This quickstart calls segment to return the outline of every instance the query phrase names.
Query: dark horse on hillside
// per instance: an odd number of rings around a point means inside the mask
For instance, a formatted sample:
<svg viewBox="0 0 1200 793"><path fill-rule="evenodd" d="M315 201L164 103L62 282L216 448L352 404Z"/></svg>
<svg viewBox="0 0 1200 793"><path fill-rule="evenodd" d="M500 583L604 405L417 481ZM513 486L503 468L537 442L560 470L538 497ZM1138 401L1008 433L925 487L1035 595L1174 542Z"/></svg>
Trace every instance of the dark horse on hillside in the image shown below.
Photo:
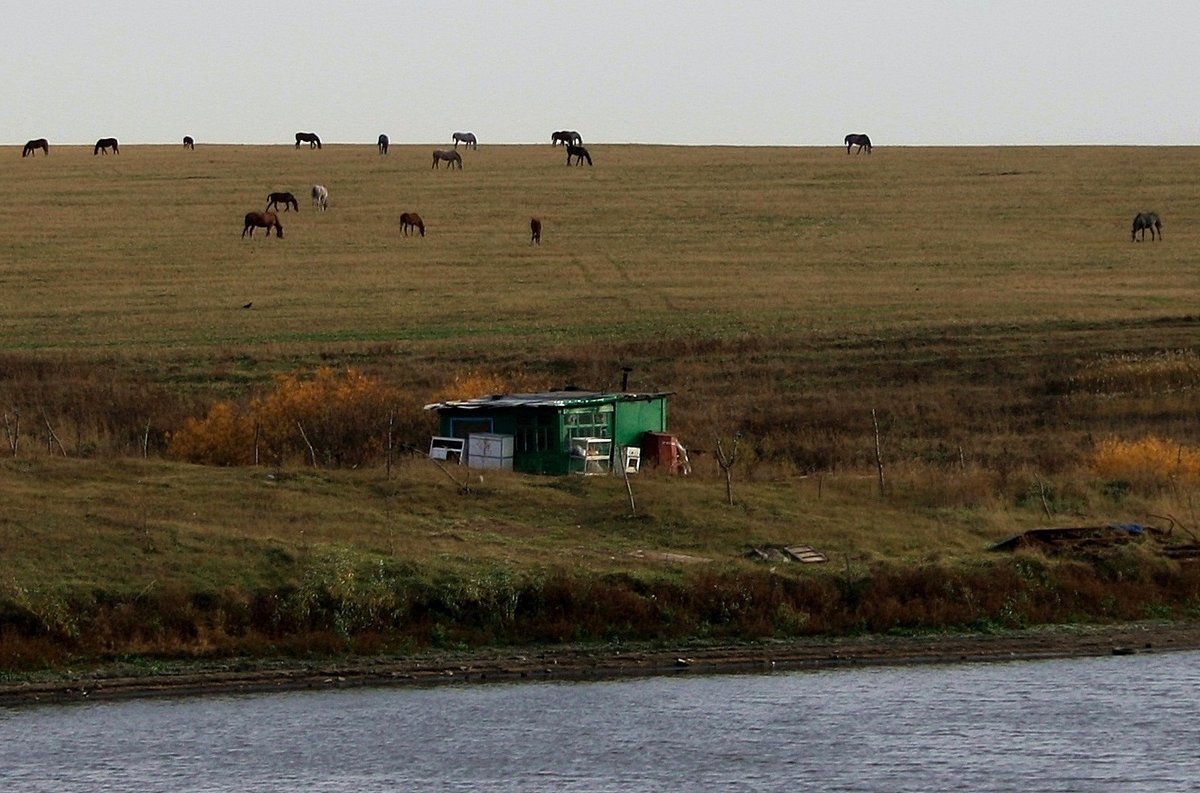
<svg viewBox="0 0 1200 793"><path fill-rule="evenodd" d="M289 211L289 208L299 212L297 198L291 192L273 192L268 195L265 210L278 209L278 205L282 203L284 206L284 212Z"/></svg>
<svg viewBox="0 0 1200 793"><path fill-rule="evenodd" d="M41 150L48 156L48 141L44 138L27 141L23 149L22 157L34 156L37 150Z"/></svg>
<svg viewBox="0 0 1200 793"><path fill-rule="evenodd" d="M308 142L311 148L321 149L322 145L320 139L316 133L308 132L297 132L295 135L295 148L300 148L302 142Z"/></svg>
<svg viewBox="0 0 1200 793"><path fill-rule="evenodd" d="M585 158L588 165L592 166L592 160L588 151L585 147L578 145L574 145L568 144L566 148L567 152L567 165L571 165L573 156L576 160L575 165L582 165Z"/></svg>
<svg viewBox="0 0 1200 793"><path fill-rule="evenodd" d="M243 239L249 234L252 238L255 228L267 228L266 235L270 237L272 228L275 228L277 238L283 238L283 228L276 214L272 212L260 212L254 211L246 214L244 220Z"/></svg>
<svg viewBox="0 0 1200 793"><path fill-rule="evenodd" d="M389 137L385 134L380 134L378 138L378 150L381 155L385 155L388 153L389 143Z"/></svg>
<svg viewBox="0 0 1200 793"><path fill-rule="evenodd" d="M542 228L542 223L540 219L535 217L536 218L531 218L530 224L531 236L531 245L536 244L540 245Z"/></svg>
<svg viewBox="0 0 1200 793"><path fill-rule="evenodd" d="M1144 241L1144 236L1147 229L1150 230L1153 242L1157 231L1157 240L1162 241L1161 222L1159 215L1155 212L1143 212L1137 214L1133 220L1131 234L1131 241ZM1141 235L1139 240L1138 236L1139 231Z"/></svg>
<svg viewBox="0 0 1200 793"><path fill-rule="evenodd" d="M96 143L94 149L94 156L97 154L107 154L108 149L112 149L115 154L119 154L119 147L117 138L101 138Z"/></svg>
<svg viewBox="0 0 1200 793"><path fill-rule="evenodd" d="M872 146L869 136L865 134L856 134L852 133L845 136L844 142L847 149L847 154L849 154L852 147L857 146L858 148L856 153L861 153L864 149L868 155L871 154Z"/></svg>
<svg viewBox="0 0 1200 793"><path fill-rule="evenodd" d="M465 144L465 148L473 148L477 149L477 138L475 134L471 132L453 132L452 137L456 150L458 145L461 142Z"/></svg>
<svg viewBox="0 0 1200 793"><path fill-rule="evenodd" d="M406 212L401 214L400 219L402 232L404 236L408 236L411 230L415 234L416 230L419 230L421 236L425 237L425 225L419 214L415 213Z"/></svg>
<svg viewBox="0 0 1200 793"><path fill-rule="evenodd" d="M195 142L192 136L184 136L183 141L183 147L194 151L195 146Z"/></svg>
<svg viewBox="0 0 1200 793"><path fill-rule="evenodd" d="M432 168L438 168L440 160L448 163L448 169L453 169L456 165L461 170L463 166L462 158L458 151L454 150L434 150L432 153Z"/></svg>
<svg viewBox="0 0 1200 793"><path fill-rule="evenodd" d="M577 131L561 130L552 133L552 145L557 145L561 143L564 145L582 145L582 137Z"/></svg>

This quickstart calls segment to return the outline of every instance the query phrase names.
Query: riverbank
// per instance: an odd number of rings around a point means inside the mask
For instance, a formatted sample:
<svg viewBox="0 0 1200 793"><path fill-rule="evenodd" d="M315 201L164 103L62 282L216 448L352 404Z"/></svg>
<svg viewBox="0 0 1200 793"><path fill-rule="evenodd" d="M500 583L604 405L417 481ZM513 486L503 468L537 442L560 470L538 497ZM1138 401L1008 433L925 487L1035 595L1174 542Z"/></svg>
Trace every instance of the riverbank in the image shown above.
<svg viewBox="0 0 1200 793"><path fill-rule="evenodd" d="M568 681L671 674L758 673L877 665L948 664L1155 653L1200 650L1200 622L1142 622L1117 625L1056 626L1006 632L822 638L731 644L666 647L619 645L513 649L464 653L439 652L402 657L357 658L308 664L256 662L163 664L148 666L113 665L89 671L27 676L24 680L0 684L0 707L135 698L238 694L380 686L403 686L530 681Z"/></svg>

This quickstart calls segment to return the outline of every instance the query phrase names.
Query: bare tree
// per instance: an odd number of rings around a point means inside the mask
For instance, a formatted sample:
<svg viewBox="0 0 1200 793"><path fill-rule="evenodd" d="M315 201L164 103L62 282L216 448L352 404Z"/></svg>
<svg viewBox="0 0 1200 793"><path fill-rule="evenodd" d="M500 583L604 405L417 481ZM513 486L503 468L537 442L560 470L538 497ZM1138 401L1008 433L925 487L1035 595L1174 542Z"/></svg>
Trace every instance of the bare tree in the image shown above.
<svg viewBox="0 0 1200 793"><path fill-rule="evenodd" d="M730 506L734 504L732 493L732 468L736 464L739 454L739 447L741 435L739 431L734 437L731 449L726 451L720 437L714 435L716 446L716 458L719 466L724 475L726 486L727 502Z"/></svg>

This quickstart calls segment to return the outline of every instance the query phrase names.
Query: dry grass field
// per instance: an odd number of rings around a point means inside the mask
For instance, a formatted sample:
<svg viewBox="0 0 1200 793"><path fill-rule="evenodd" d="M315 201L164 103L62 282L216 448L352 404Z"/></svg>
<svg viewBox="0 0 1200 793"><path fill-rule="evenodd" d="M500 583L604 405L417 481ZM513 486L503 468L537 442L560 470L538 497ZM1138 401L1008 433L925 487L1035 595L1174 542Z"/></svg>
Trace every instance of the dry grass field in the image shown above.
<svg viewBox="0 0 1200 793"><path fill-rule="evenodd" d="M1193 480L1167 473L1134 486L1095 474L1086 459L1099 438L1160 436L1184 450L1200 441L1195 421L1196 353L1200 195L1193 184L1200 148L901 148L848 157L842 148L701 148L589 145L596 166L567 168L561 146L484 146L464 153L464 170L430 169L432 145L394 146L385 158L371 145L205 146L175 146L125 146L120 155L94 156L90 147L52 147L49 157L21 158L19 147L0 147L0 318L0 412L21 422L18 455L0 464L5 509L0 516L0 620L76 640L100 602L166 591L163 610L199 612L189 593L209 593L222 608L265 591L301 591L315 579L362 606L365 570L408 564L403 581L492 581L496 575L651 575L684 582L695 573L630 558L640 548L720 559L733 576L753 567L737 557L749 545L806 541L837 555L848 578L857 564L977 564L988 542L1040 522L1092 523L1170 513L1194 527ZM408 394L415 406L464 381L616 388L622 366L633 366L631 388L675 391L671 423L696 454L696 475L686 482L649 474L638 481L639 515L632 519L620 480L561 481L498 474L463 497L443 474L414 458L385 478L381 466L362 471L211 469L169 459L169 435L216 400L259 396L277 373L311 373L320 365L357 368ZM242 239L242 217L279 189L297 194L301 211L281 213L285 237ZM715 437L742 432L745 454L736 474L737 507L727 508L710 453ZM216 639L129 639L106 611L111 651L187 644L230 651ZM1165 241L1130 243L1130 220L1146 208L1163 215ZM871 409L878 413L889 492L877 493ZM428 225L425 238L400 235L399 214L418 211ZM23 644L0 659L18 667L42 650ZM309 188L328 186L330 210L312 211ZM543 244L529 245L529 217L543 219ZM406 442L420 446L426 427L417 414Z"/></svg>

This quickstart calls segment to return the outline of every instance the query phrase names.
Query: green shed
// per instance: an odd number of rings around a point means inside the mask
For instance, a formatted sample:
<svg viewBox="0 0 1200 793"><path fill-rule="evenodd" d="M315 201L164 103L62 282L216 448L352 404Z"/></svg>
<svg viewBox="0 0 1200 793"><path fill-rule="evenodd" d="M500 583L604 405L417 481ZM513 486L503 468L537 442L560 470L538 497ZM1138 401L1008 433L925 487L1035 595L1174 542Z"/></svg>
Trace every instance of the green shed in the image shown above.
<svg viewBox="0 0 1200 793"><path fill-rule="evenodd" d="M495 395L466 400L439 402L424 407L439 414L439 435L432 439L430 455L436 459L456 459L475 467L510 468L521 472L554 474L577 473L607 473L620 464L637 471L644 433L664 433L667 428L667 398L672 392L644 393L608 393L584 391L556 391L540 393Z"/></svg>

